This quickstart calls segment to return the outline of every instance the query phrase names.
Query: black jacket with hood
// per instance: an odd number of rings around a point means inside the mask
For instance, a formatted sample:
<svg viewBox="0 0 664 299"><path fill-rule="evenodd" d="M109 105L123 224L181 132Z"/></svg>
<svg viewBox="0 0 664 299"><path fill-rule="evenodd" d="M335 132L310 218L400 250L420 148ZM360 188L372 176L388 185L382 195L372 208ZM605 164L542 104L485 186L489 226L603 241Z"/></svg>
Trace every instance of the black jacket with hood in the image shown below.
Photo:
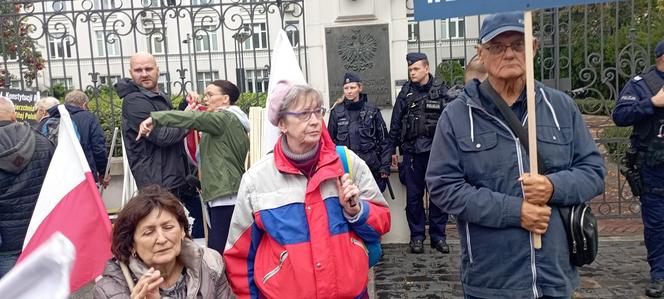
<svg viewBox="0 0 664 299"><path fill-rule="evenodd" d="M51 160L54 152L54 145L45 137L37 133L27 125L6 121L0 121L0 236L2 240L0 247L0 254L15 254L21 251L30 220Z"/></svg>
<svg viewBox="0 0 664 299"><path fill-rule="evenodd" d="M187 169L187 163L183 140L188 133L187 129L155 127L149 135L136 141L140 124L149 117L151 112L157 111L172 110L172 105L166 95L162 93L156 93L145 89L135 84L132 80L125 78L116 84L118 95L123 99L122 108L122 124L123 138L126 148L127 156L132 173L135 178L138 188L153 184L157 184L171 190L177 189L184 186Z"/></svg>
<svg viewBox="0 0 664 299"><path fill-rule="evenodd" d="M76 106L67 104L65 107L70 114L72 120L75 124L81 146L85 155L94 178L98 182L98 175L104 175L107 167L108 161L104 132L96 115L88 111ZM56 118L60 118L60 113L57 105L52 107L48 111L49 117ZM42 132L42 126L40 126L40 132Z"/></svg>

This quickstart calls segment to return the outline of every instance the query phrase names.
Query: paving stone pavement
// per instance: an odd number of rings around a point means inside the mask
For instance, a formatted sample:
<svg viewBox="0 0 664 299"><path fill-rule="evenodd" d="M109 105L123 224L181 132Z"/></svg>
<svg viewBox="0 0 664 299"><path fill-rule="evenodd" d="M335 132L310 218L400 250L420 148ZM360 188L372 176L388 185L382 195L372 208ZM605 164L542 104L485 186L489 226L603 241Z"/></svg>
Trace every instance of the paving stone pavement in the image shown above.
<svg viewBox="0 0 664 299"><path fill-rule="evenodd" d="M426 245L424 254L416 255L408 253L408 244L388 244L383 246L384 252L383 260L375 268L375 298L463 298L463 291L459 279L459 240L449 239L452 252L446 255L441 254ZM648 267L645 257L646 253L642 238L635 236L601 238L600 243L600 249L596 261L591 265L580 268L581 278L581 286L572 297L576 299L597 298L649 298L644 295L644 290L649 280Z"/></svg>

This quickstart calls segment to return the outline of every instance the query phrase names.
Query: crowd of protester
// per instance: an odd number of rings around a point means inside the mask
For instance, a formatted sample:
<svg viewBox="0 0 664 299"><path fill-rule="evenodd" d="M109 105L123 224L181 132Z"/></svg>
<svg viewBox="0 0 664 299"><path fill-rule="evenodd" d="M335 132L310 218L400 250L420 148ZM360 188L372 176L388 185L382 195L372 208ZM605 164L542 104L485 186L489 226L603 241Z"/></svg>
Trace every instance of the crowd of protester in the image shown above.
<svg viewBox="0 0 664 299"><path fill-rule="evenodd" d="M368 298L368 273L375 246L391 227L390 209L383 195L395 166L406 189L406 216L410 232L410 253L423 254L427 228L431 249L447 255L450 251L444 231L450 214L456 217L461 249L461 280L466 298L570 298L580 283L576 264L572 261L564 215L569 208L583 204L604 191L604 162L575 102L565 93L535 82L538 153L528 153L527 136L520 133L528 122L523 14L503 13L487 16L481 25L477 55L466 66L464 85L451 87L431 74L428 57L422 53L409 53L406 57L409 78L394 101L389 130L378 107L369 102L360 77L352 72L344 74L342 96L335 102L326 127L324 98L316 88L283 80L268 95L268 120L281 131L272 151L246 169L250 129L249 117L236 105L241 91L229 80L212 81L204 91L192 91L178 111L173 109L169 96L158 87L159 67L151 53L138 52L129 59L129 77L121 80L114 86L122 100L122 132L128 163L140 191L120 210L112 232L112 256L94 289L94 298ZM13 103L0 96L0 278L15 265L50 160L56 148L60 117L59 100L47 97L35 102L36 128L17 123ZM657 64L645 74L632 78L621 94L613 116L617 125L635 127L631 145L638 162L630 164L639 175L629 183L641 200L651 278L646 294L652 297L664 297L664 195L662 171L664 163L664 41L656 46ZM100 186L107 187L110 181L105 140L98 118L87 110L88 96L76 89L63 99L93 176ZM539 171L530 171L528 156L537 155ZM540 249L535 236L542 236Z"/></svg>

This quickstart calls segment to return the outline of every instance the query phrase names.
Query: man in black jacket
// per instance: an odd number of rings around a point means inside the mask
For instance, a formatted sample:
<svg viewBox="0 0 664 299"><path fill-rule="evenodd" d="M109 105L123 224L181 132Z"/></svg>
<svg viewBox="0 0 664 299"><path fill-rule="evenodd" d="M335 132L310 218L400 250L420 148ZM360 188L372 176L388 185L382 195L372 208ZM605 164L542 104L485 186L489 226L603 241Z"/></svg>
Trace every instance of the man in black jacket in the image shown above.
<svg viewBox="0 0 664 299"><path fill-rule="evenodd" d="M93 176L95 180L105 187L110 183L110 177L104 177L108 162L106 146L106 142L103 131L97 116L87 110L88 97L85 93L79 90L73 90L66 95L65 100L65 107L68 111L75 126L75 128L80 143L87 160ZM41 133L47 135L49 119L58 119L58 125L59 123L60 114L57 105L47 109L49 115L44 124L40 129Z"/></svg>
<svg viewBox="0 0 664 299"><path fill-rule="evenodd" d="M122 123L123 137L131 170L139 189L152 184L157 184L166 188L180 199L195 220L192 229L192 238L203 238L202 216L200 200L196 191L185 183L189 166L184 147L184 139L188 133L187 129L161 127L153 129L149 135L136 141L138 134L140 123L150 117L150 113L154 111L172 110L171 100L158 88L159 68L152 54L139 52L133 55L130 60L130 74L133 79L122 79L116 86L118 94L123 100L122 109Z"/></svg>
<svg viewBox="0 0 664 299"><path fill-rule="evenodd" d="M160 91L157 83L159 76L159 69L152 54L139 52L133 55L130 60L130 70L131 80L126 78L117 83L116 88L119 95L123 100L122 109L122 123L123 137L126 147L129 164L137 185L139 189L147 185L156 184L163 186L179 197L185 185L185 179L187 172L186 157L184 153L184 145L183 141L188 131L184 129L162 127L154 129L149 136L136 141L140 123L149 117L151 112L155 111L172 110L172 105L167 95Z"/></svg>
<svg viewBox="0 0 664 299"><path fill-rule="evenodd" d="M17 123L14 105L6 98L0 96L0 279L13 267L21 252L24 240L49 164L54 152L54 145L43 136L34 132L29 126Z"/></svg>

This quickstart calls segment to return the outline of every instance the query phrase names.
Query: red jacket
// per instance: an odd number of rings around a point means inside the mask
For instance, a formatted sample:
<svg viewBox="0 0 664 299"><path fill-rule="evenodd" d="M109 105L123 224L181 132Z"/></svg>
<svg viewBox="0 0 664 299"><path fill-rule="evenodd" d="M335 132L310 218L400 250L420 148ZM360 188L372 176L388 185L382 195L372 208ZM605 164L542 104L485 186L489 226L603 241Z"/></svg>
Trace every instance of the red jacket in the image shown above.
<svg viewBox="0 0 664 299"><path fill-rule="evenodd" d="M360 190L361 213L350 220L344 216L338 197L337 180L344 172L334 144L324 128L321 138L321 151L316 172L309 180L285 158L281 146L281 139L276 143L273 154L269 154L250 168L243 177L240 187L224 256L227 274L234 293L240 298L356 298L365 296L368 277L368 257L364 241L375 241L390 230L390 213L386 202L378 188L368 167L358 156L351 152L349 159L353 170L353 181Z"/></svg>

